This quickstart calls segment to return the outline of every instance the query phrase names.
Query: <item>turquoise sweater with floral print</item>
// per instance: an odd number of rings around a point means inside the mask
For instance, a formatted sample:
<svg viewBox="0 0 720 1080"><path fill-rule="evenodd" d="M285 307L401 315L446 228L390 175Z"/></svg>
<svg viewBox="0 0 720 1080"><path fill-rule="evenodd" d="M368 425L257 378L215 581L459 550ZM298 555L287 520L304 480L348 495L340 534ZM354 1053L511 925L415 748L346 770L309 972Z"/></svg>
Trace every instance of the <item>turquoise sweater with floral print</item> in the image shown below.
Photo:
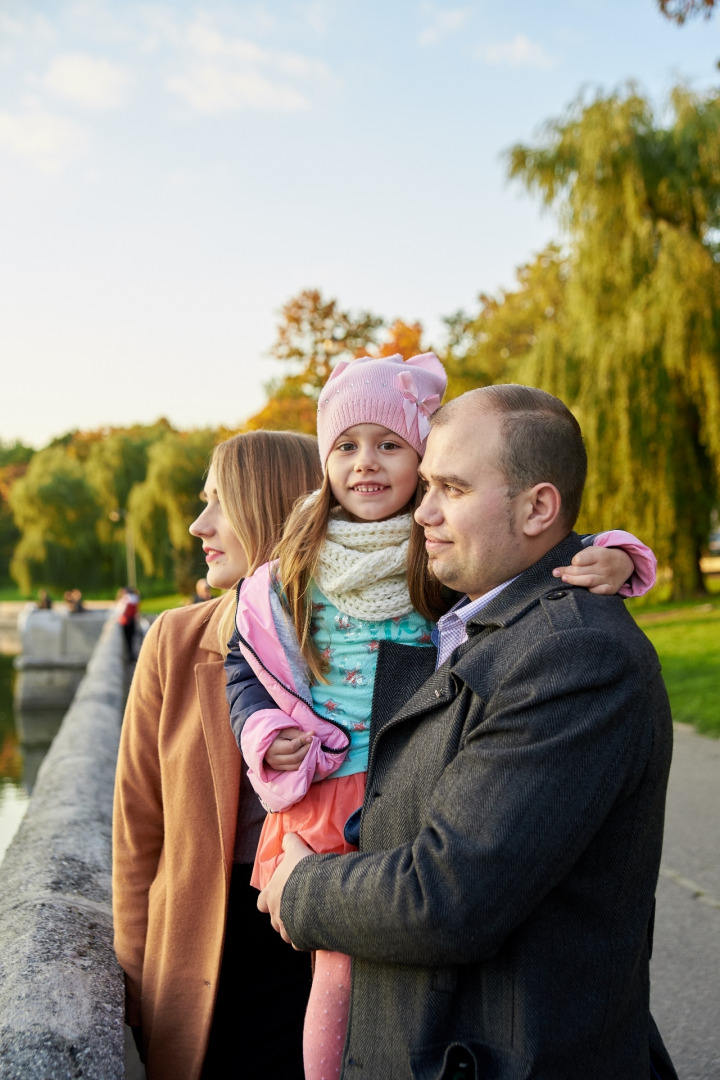
<svg viewBox="0 0 720 1080"><path fill-rule="evenodd" d="M379 643L386 639L402 644L425 646L430 645L433 623L414 611L399 617L378 621L365 620L342 613L314 585L312 600L313 607L311 632L316 643L329 665L327 673L328 683L316 683L311 688L313 707L318 713L343 725L351 736L351 746L346 758L333 777L367 771L370 717Z"/></svg>

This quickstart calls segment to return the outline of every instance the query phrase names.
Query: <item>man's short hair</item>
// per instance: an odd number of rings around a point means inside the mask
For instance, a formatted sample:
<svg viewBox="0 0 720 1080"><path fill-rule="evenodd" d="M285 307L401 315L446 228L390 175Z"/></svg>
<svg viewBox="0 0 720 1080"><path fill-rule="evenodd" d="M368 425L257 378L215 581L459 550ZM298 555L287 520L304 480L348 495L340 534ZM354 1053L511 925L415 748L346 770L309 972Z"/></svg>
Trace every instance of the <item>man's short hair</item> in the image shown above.
<svg viewBox="0 0 720 1080"><path fill-rule="evenodd" d="M510 498L542 482L549 482L556 486L562 497L562 521L571 529L578 518L587 471L587 456L580 426L568 407L558 398L540 389L516 384L498 384L471 390L441 407L431 418L432 425L442 425L450 421L459 402L468 402L501 415L502 446L498 463L507 478Z"/></svg>

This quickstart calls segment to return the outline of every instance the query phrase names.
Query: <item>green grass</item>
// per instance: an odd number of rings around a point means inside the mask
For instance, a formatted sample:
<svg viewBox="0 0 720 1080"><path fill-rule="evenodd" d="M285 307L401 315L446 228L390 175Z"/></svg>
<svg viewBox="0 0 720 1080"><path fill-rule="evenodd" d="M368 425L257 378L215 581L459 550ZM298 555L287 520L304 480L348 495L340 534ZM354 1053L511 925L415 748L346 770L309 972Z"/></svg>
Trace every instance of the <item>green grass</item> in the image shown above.
<svg viewBox="0 0 720 1080"><path fill-rule="evenodd" d="M154 583L141 587L141 611L154 614L169 608L180 606L187 602L189 598L177 593L168 593L168 583ZM0 602L4 601L15 602L37 600L37 591L29 595L24 594L16 587L0 588ZM117 591L113 589L99 589L83 592L84 599L90 601L114 601ZM62 589L50 590L54 602L61 603L63 598Z"/></svg>
<svg viewBox="0 0 720 1080"><path fill-rule="evenodd" d="M147 598L142 595L141 599L140 614L158 614L168 609L183 606L188 603L188 598L180 594L175 593L165 595Z"/></svg>
<svg viewBox="0 0 720 1080"><path fill-rule="evenodd" d="M653 644L659 655L675 721L691 724L701 733L720 738L720 600L714 594L707 602L670 606L651 612L632 611L636 620Z"/></svg>

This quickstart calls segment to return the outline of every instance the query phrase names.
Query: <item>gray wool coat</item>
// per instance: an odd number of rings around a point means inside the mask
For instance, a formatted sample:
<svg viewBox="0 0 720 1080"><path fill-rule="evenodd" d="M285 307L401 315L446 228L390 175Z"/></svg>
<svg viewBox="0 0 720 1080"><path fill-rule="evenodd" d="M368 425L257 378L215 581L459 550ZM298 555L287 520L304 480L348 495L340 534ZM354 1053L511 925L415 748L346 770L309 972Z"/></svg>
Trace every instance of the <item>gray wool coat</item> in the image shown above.
<svg viewBox="0 0 720 1080"><path fill-rule="evenodd" d="M435 673L434 650L395 646L380 652L375 693L372 740L358 854L310 856L295 868L285 888L280 914L293 941L299 948L338 950L352 955L352 994L342 1076L347 1080L434 1080L475 1075L479 1080L646 1080L651 1076L649 1044L656 1045L659 1075L675 1077L649 1012L649 955L672 738L671 715L656 653L617 597L603 597L556 582L550 569L569 562L582 543L574 533L514 581L469 624L469 640Z"/></svg>

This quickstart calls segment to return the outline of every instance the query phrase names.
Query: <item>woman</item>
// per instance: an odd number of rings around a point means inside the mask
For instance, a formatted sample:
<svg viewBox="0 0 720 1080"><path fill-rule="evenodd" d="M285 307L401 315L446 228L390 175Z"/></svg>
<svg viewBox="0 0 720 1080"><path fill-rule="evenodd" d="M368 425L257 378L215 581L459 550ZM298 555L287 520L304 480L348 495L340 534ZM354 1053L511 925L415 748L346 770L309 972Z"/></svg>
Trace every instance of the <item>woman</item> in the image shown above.
<svg viewBox="0 0 720 1080"><path fill-rule="evenodd" d="M149 1080L212 1080L225 1076L302 1078L302 1022L310 984L309 959L283 944L256 906L257 895L248 885L264 811L246 780L229 722L222 657L234 626L233 592L219 599L163 613L153 624L142 646L129 697L120 744L115 796L113 890L116 953L126 979L126 1015L145 1060ZM268 559L295 499L319 486L320 464L315 439L294 433L257 431L235 436L215 448L205 486L206 506L189 530L203 542L210 586L228 590Z"/></svg>

